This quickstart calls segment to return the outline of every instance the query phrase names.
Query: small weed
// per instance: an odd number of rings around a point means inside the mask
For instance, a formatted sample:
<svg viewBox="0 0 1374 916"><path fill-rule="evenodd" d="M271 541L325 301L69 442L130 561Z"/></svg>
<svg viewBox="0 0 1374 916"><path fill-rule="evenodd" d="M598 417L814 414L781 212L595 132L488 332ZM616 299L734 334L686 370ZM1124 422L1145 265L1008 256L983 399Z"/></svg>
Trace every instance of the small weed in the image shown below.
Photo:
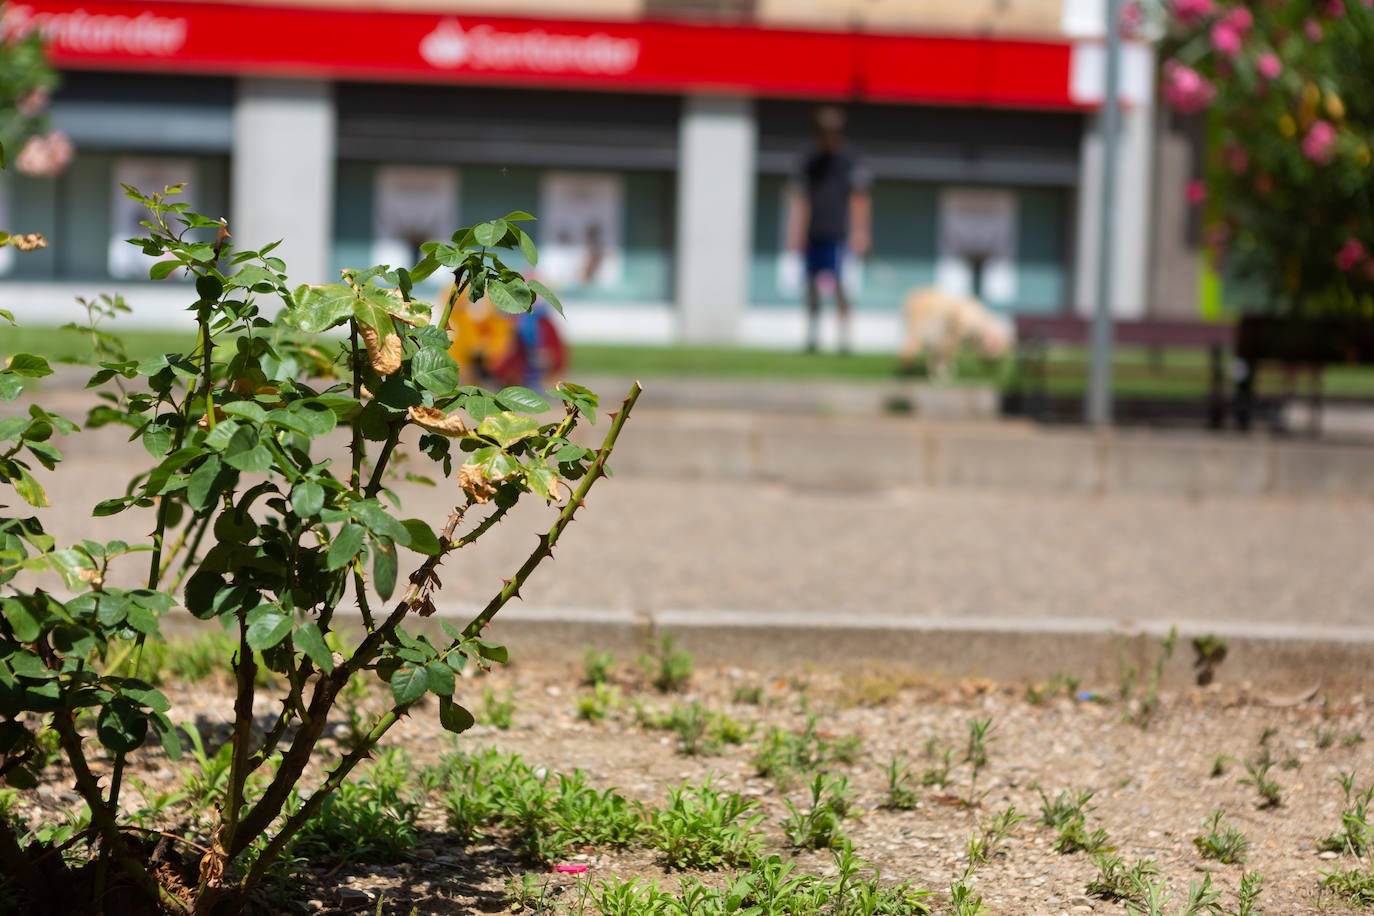
<svg viewBox="0 0 1374 916"><path fill-rule="evenodd" d="M1016 826L1027 818L1017 813L1014 806L1010 806L987 822L981 833L971 838L968 847L968 858L971 866L987 863L1001 851L1000 847L1011 834Z"/></svg>
<svg viewBox="0 0 1374 916"><path fill-rule="evenodd" d="M576 699L577 719L595 723L604 719L622 704L621 694L618 687L603 682L594 685L592 691L579 694Z"/></svg>
<svg viewBox="0 0 1374 916"><path fill-rule="evenodd" d="M977 780L981 770L987 766L988 761L987 750L988 736L992 729L992 718L981 720L969 720L967 724L969 730L964 758L971 766L971 775L969 793L964 802L971 807L977 804L979 799L976 793Z"/></svg>
<svg viewBox="0 0 1374 916"><path fill-rule="evenodd" d="M1115 854L1098 852L1092 855L1092 860L1098 871L1097 877L1088 883L1085 890L1088 895L1112 902L1139 902L1143 898L1144 890L1159 873L1156 863L1149 859L1140 860L1128 868L1123 859Z"/></svg>
<svg viewBox="0 0 1374 916"><path fill-rule="evenodd" d="M361 778L345 781L337 791L326 797L323 804L290 843L291 855L319 862L337 863L358 860L380 863L400 862L408 857L417 839L417 821L422 806L407 790L411 782L411 763L403 751L395 748L380 752L376 760Z"/></svg>
<svg viewBox="0 0 1374 916"><path fill-rule="evenodd" d="M187 798L192 801L197 809L207 809L221 799L227 787L232 760L232 745L227 742L218 748L215 754L208 754L199 730L195 724L187 723L181 727L186 736L194 766L182 767L181 779Z"/></svg>
<svg viewBox="0 0 1374 916"><path fill-rule="evenodd" d="M804 812L796 807L790 799L783 800L790 813L781 823L784 834L793 847L801 849L835 848L844 841L839 826L851 807L851 799L847 779L843 777L831 778L817 772L810 782L810 804Z"/></svg>
<svg viewBox="0 0 1374 916"><path fill-rule="evenodd" d="M641 727L674 732L679 738L678 751L687 756L718 754L724 744L738 745L743 743L751 732L750 726L723 713L709 710L699 702L686 705L675 705L664 713L642 705L636 706L636 720Z"/></svg>
<svg viewBox="0 0 1374 916"><path fill-rule="evenodd" d="M919 805L919 795L915 788L914 778L910 769L902 758L894 756L884 768L887 784L886 792L881 807L890 810L912 810Z"/></svg>
<svg viewBox="0 0 1374 916"><path fill-rule="evenodd" d="M1224 813L1217 809L1204 826L1206 833L1195 837L1193 841L1203 858L1213 859L1224 864L1244 863L1249 842L1239 830L1224 822Z"/></svg>
<svg viewBox="0 0 1374 916"><path fill-rule="evenodd" d="M1141 728L1147 728L1157 710L1159 701L1158 694L1165 667L1172 656L1178 639L1177 627L1173 627L1163 641L1152 672L1151 678L1140 697L1130 703L1140 669L1133 667L1128 668L1123 675L1121 691L1121 700L1127 704L1123 715L1123 721Z"/></svg>
<svg viewBox="0 0 1374 916"><path fill-rule="evenodd" d="M1366 856L1374 844L1374 831L1369 822L1369 808L1374 795L1374 785L1355 792L1353 774L1343 773L1337 779L1345 794L1345 804L1341 813L1341 829L1317 843L1319 850L1353 855L1359 857Z"/></svg>
<svg viewBox="0 0 1374 916"><path fill-rule="evenodd" d="M508 730L512 727L515 705L513 691L508 689L503 697L498 697L495 691L489 687L485 687L483 693L485 712L485 719L490 725L500 730Z"/></svg>
<svg viewBox="0 0 1374 916"><path fill-rule="evenodd" d="M989 912L980 895L976 894L969 883L971 875L967 873L952 883L950 891L951 916L981 916Z"/></svg>
<svg viewBox="0 0 1374 916"><path fill-rule="evenodd" d="M764 818L764 814L754 813L757 803L733 793L716 791L709 782L699 787L690 787L685 783L670 792L668 806L653 815L650 830L650 845L661 852L668 867L712 869L743 864L758 854L764 838L755 828Z"/></svg>
<svg viewBox="0 0 1374 916"><path fill-rule="evenodd" d="M1273 761L1265 756L1256 760L1247 762L1246 767L1249 776L1240 780L1242 785L1253 785L1260 797L1260 808L1274 808L1282 806L1281 786L1267 774L1273 765Z"/></svg>
<svg viewBox="0 0 1374 916"><path fill-rule="evenodd" d="M824 737L816 730L817 718L810 716L801 732L793 732L775 727L767 732L755 751L752 762L758 775L786 782L796 773L807 773L834 763L850 764L856 760L861 749L861 740L856 736Z"/></svg>
<svg viewBox="0 0 1374 916"><path fill-rule="evenodd" d="M1228 645L1226 640L1211 634L1194 637L1192 644L1195 656L1194 663L1196 682L1197 686L1206 686L1212 683L1215 678L1215 671L1228 655Z"/></svg>
<svg viewBox="0 0 1374 916"><path fill-rule="evenodd" d="M836 702L842 709L858 706L873 708L884 706L891 702L904 690L921 685L924 681L910 674L896 670L880 668L858 676L846 675L842 679Z"/></svg>
<svg viewBox="0 0 1374 916"><path fill-rule="evenodd" d="M1091 854L1111 851L1110 838L1107 832L1102 828L1089 832L1086 826L1086 815L1092 809L1088 804L1095 793L1082 790L1075 795L1063 790L1052 802L1042 788L1036 786L1042 800L1040 823L1055 828L1060 834L1054 845L1056 851L1064 855L1084 850Z"/></svg>
<svg viewBox="0 0 1374 916"><path fill-rule="evenodd" d="M1082 679L1068 676L1061 672L1054 672L1044 684L1029 684L1026 688L1026 700L1033 705L1041 705L1062 692L1066 696L1070 699L1076 698Z"/></svg>
<svg viewBox="0 0 1374 916"><path fill-rule="evenodd" d="M584 684L593 687L609 683L610 672L615 662L613 653L590 646L585 649L584 660Z"/></svg>
<svg viewBox="0 0 1374 916"><path fill-rule="evenodd" d="M1209 773L1210 778L1219 778L1225 774L1228 764L1232 759L1229 755L1222 753L1218 753L1213 758L1212 764Z"/></svg>
<svg viewBox="0 0 1374 916"><path fill-rule="evenodd" d="M1242 875L1238 892L1238 907L1231 916L1255 916L1257 903L1263 889L1263 881L1261 873L1253 870Z"/></svg>
<svg viewBox="0 0 1374 916"><path fill-rule="evenodd" d="M548 880L546 876L536 873L526 872L508 879L505 883L505 895L509 910L514 913L530 909L541 913L548 896Z"/></svg>
<svg viewBox="0 0 1374 916"><path fill-rule="evenodd" d="M936 787L943 789L948 786L951 781L950 773L954 751L953 746L945 746L937 752L926 755L937 759L933 765L923 770L921 777L921 784L926 787Z"/></svg>
<svg viewBox="0 0 1374 916"><path fill-rule="evenodd" d="M1374 864L1346 871L1322 872L1321 887L1341 899L1352 907L1365 907L1374 906Z"/></svg>
<svg viewBox="0 0 1374 916"><path fill-rule="evenodd" d="M1365 741L1365 737L1360 730L1356 729L1347 733L1341 740L1341 746L1344 748L1349 748L1357 746Z"/></svg>
<svg viewBox="0 0 1374 916"><path fill-rule="evenodd" d="M346 751L353 751L365 741L371 729L371 721L374 717L367 710L365 704L371 693L368 680L363 678L349 678L339 692L336 707L345 718L342 735L340 737L341 744Z"/></svg>
<svg viewBox="0 0 1374 916"><path fill-rule="evenodd" d="M656 643L651 643L648 653L640 657L639 662L646 675L657 690L663 693L668 693L680 690L691 680L694 669L694 657L689 653L676 650L674 638L670 634L666 634Z"/></svg>
<svg viewBox="0 0 1374 916"><path fill-rule="evenodd" d="M737 705L760 706L764 700L764 688L760 685L737 685L734 690L732 696L732 702Z"/></svg>
<svg viewBox="0 0 1374 916"><path fill-rule="evenodd" d="M1336 734L1334 730L1326 728L1317 725L1313 730L1314 742L1316 747L1323 750L1328 749L1334 745L1336 741Z"/></svg>
<svg viewBox="0 0 1374 916"><path fill-rule="evenodd" d="M1258 740L1259 747L1267 747L1270 740L1278 734L1279 730L1276 726L1265 726L1262 730Z"/></svg>

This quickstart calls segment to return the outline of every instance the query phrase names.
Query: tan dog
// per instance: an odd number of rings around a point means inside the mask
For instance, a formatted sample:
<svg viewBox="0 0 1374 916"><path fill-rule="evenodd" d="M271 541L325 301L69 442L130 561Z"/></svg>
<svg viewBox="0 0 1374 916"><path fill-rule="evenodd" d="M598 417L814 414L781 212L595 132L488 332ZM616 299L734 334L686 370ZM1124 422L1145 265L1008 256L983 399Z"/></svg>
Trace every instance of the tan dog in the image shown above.
<svg viewBox="0 0 1374 916"><path fill-rule="evenodd" d="M975 298L951 295L933 287L918 288L907 295L903 306L906 334L900 353L901 370L913 374L917 355L925 354L928 374L932 378L947 380L953 378L957 355L964 346L972 344L983 357L991 359L1006 355L1014 342L1014 328L1007 318L992 311Z"/></svg>

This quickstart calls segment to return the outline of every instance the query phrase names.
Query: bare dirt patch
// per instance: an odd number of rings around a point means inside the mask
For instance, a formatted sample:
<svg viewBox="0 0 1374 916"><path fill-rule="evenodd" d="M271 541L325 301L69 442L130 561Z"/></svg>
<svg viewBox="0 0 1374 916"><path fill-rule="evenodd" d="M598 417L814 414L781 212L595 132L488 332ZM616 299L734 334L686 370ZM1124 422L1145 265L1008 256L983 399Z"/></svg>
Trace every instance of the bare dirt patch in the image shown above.
<svg viewBox="0 0 1374 916"><path fill-rule="evenodd" d="M829 741L857 740L856 757L824 768L848 779L854 805L840 828L858 855L888 879L929 888L934 912L949 912L949 887L966 869L968 840L1009 807L1027 816L969 882L993 914L1122 913L1124 906L1086 893L1098 870L1086 853L1056 853L1057 830L1037 823L1045 793L1092 791L1085 827L1104 830L1126 864L1152 858L1175 898L1173 913L1192 884L1208 873L1230 909L1243 871L1258 871L1264 877L1260 913L1313 913L1336 904L1320 887L1321 872L1364 864L1353 856L1322 852L1318 842L1339 829L1345 799L1337 777L1351 772L1360 788L1374 782L1374 746L1362 739L1371 728L1369 704L1361 696L1272 697L1249 685L1220 685L1161 695L1147 728L1125 723L1115 685L1082 684L1077 691L1110 693L1106 701L1074 698L1063 688L1035 704L1024 686L984 682L937 685L887 670L856 678L813 669L784 671L699 670L682 693L659 694L629 665L611 672L623 702L595 724L578 718L581 666L520 662L459 686L459 697L486 723L484 689L514 701L510 728L481 724L458 740L441 730L431 701L394 730L387 743L405 750L424 801L417 836L407 861L382 865L356 861L308 868L278 906L314 911L444 914L510 912L508 881L537 874L557 912L577 911L580 884L640 878L674 890L682 873L668 870L648 847L576 849L559 861L587 868L582 874L558 873L518 855L500 828L465 845L450 832L437 792L421 791L418 773L457 749L498 748L555 773L583 769L598 788L614 787L649 806L663 806L670 787L707 782L758 802L767 847L811 875L834 870L831 852L791 849L782 829L789 799L803 811L809 797L804 774L790 779L760 776L754 755L769 728L806 729ZM745 740L685 756L676 733L643 727L644 717L696 702L749 726ZM174 720L227 727L232 703L227 684L170 685ZM1216 809L1250 841L1244 864L1225 865L1202 856L1194 843ZM917 785L914 809L888 810L888 763L903 758L914 776L940 769L950 748L946 785ZM76 800L56 772L36 794L26 793L17 811L33 822ZM177 789L185 775L181 765L150 754L137 776L149 795ZM966 755L971 723L991 720L986 763L973 788ZM1246 763L1268 758L1281 803L1268 807L1248 778ZM347 729L342 719L330 741L344 741Z"/></svg>

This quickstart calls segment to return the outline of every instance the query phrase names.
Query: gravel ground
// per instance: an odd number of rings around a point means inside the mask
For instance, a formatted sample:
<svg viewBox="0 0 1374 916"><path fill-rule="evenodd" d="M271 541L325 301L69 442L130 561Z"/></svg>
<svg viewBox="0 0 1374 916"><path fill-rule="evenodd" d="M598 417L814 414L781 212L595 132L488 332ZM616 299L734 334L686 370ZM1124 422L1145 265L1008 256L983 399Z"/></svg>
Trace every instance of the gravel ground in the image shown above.
<svg viewBox="0 0 1374 916"><path fill-rule="evenodd" d="M503 732L483 723L459 740L439 730L433 705L416 710L390 737L420 767L456 747L496 746L558 773L584 768L599 787L614 787L651 805L661 805L669 787L708 779L761 803L769 846L804 872L822 875L832 866L828 852L790 851L780 829L786 797L804 806L803 786L760 777L750 761L765 727L800 728L809 713L827 737L856 736L863 748L852 764L835 766L855 791L857 805L842 829L863 859L880 869L884 878L930 888L935 912L947 914L949 885L964 870L967 838L1009 805L1029 816L971 881L993 914L1125 913L1124 907L1084 893L1096 870L1086 854L1059 855L1052 848L1056 832L1037 823L1041 800L1035 788L1094 792L1087 828L1104 828L1126 862L1153 858L1177 903L1206 872L1231 908L1243 869L1263 874L1262 914L1312 913L1344 908L1319 889L1320 871L1359 864L1315 848L1339 823L1343 796L1334 778L1352 771L1362 787L1374 777L1374 745L1356 739L1371 729L1370 708L1364 697L1314 697L1302 702L1252 695L1227 684L1164 696L1147 729L1122 722L1122 704L1072 700L1064 692L1038 705L1028 702L1024 686L979 682L933 685L897 671L876 671L860 679L818 671L699 670L685 694L665 697L648 690L634 667L624 661L613 672L625 695L657 709L696 700L754 726L751 738L714 756L682 756L673 736L637 726L629 703L597 725L576 719L577 669L520 660L480 682L463 681L459 691L484 722L482 688L514 692L514 725ZM431 796L413 861L399 865L322 866L303 876L298 899L315 911L423 914L507 912L506 880L531 871L547 880L561 906L576 899L578 881L641 878L675 889L681 874L666 872L649 850L583 850L569 860L589 867L583 876L552 874L515 856L499 832L465 849L446 834L442 810ZM885 763L898 754L920 769L933 763L921 750L929 740L958 748L948 787L923 789L914 811L883 811ZM1192 843L1213 810L1222 810L1251 843L1245 865L1224 865L1202 858ZM232 703L226 684L171 688L174 721L196 718L204 725L225 724ZM970 768L960 761L970 720L992 720L988 757L970 808L956 800L970 795ZM1265 738L1281 790L1282 806L1263 809L1240 761L1255 759ZM180 777L155 753L139 773L152 793L172 787ZM46 807L71 798L61 779L40 790ZM758 688L759 704L740 704L741 688ZM1218 754L1228 755L1223 775L1211 775ZM1115 693L1115 685L1084 684L1081 688Z"/></svg>

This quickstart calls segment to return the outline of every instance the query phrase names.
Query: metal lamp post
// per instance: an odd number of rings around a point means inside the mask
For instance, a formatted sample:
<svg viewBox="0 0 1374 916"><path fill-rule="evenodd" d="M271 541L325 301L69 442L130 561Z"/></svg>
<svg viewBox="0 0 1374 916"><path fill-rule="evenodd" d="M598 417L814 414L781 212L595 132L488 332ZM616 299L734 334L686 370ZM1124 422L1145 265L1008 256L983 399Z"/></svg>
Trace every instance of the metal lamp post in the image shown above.
<svg viewBox="0 0 1374 916"><path fill-rule="evenodd" d="M1119 132L1121 123L1120 90L1120 65L1122 42L1120 27L1122 0L1106 0L1106 46L1104 98L1101 113L1102 153L1099 222L1099 244L1095 288L1095 299L1090 342L1090 374L1085 409L1085 420L1092 427L1106 427L1112 423L1112 370L1113 330L1110 300L1115 236L1114 225Z"/></svg>

